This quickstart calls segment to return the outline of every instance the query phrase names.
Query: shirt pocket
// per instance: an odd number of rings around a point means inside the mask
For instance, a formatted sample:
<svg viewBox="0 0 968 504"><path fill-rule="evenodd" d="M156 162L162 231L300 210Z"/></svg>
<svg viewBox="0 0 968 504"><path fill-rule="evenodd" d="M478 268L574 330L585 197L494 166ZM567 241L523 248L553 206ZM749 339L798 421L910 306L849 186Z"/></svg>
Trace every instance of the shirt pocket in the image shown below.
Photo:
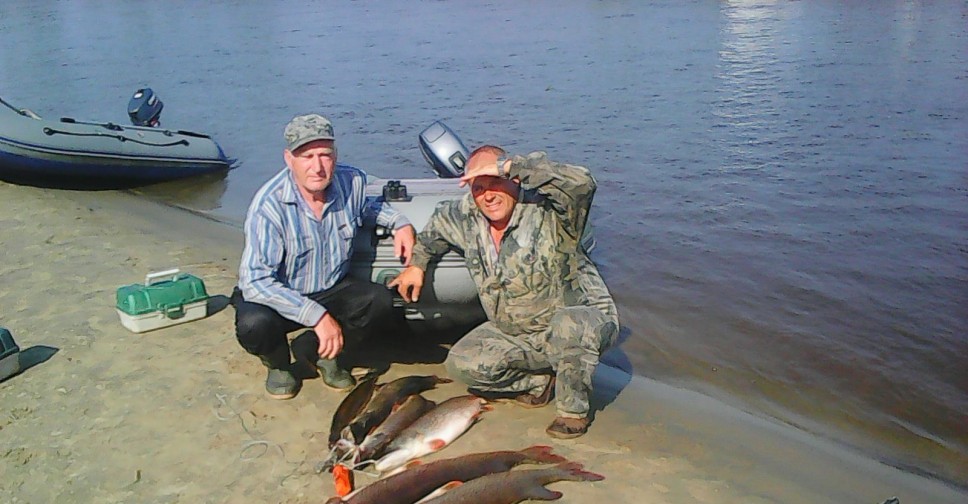
<svg viewBox="0 0 968 504"><path fill-rule="evenodd" d="M505 291L510 299L521 302L543 297L543 293L548 289L547 276L543 262L535 251L530 250L514 258L514 264L506 273L503 282Z"/></svg>
<svg viewBox="0 0 968 504"><path fill-rule="evenodd" d="M353 249L353 240L356 234L355 224L351 223L342 224L337 228L336 235L337 247L342 257L339 259L343 260L335 262L341 262L349 259Z"/></svg>
<svg viewBox="0 0 968 504"><path fill-rule="evenodd" d="M296 236L287 241L289 250L288 254L290 258L290 266L289 268L290 274L295 274L306 269L309 264L313 259L319 246L315 236L311 235Z"/></svg>

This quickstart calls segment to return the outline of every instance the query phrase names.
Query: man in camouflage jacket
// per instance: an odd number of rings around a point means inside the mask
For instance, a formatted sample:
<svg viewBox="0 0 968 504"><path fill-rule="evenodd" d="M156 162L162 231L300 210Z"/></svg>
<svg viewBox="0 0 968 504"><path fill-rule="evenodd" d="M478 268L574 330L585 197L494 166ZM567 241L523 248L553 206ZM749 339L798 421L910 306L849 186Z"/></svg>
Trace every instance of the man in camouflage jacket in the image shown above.
<svg viewBox="0 0 968 504"><path fill-rule="evenodd" d="M473 393L530 407L543 406L556 396L557 416L546 432L557 438L572 438L587 432L592 375L602 352L614 342L619 331L617 309L600 275L581 243L596 185L587 168L549 161L543 151L507 159L501 148L487 145L472 152L459 184L472 186L469 194L459 200L440 203L415 243L411 266L391 283L407 302L417 302L429 262L453 249L461 253L475 282L488 321L470 331L451 348L445 364L452 376L467 384Z"/></svg>

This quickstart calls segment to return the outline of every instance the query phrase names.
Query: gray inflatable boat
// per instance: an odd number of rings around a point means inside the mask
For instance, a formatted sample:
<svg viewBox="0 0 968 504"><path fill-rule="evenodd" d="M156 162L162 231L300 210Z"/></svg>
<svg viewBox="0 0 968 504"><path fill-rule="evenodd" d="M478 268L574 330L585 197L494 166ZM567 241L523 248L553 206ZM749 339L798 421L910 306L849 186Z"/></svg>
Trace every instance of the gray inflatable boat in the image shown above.
<svg viewBox="0 0 968 504"><path fill-rule="evenodd" d="M219 145L208 135L187 131L145 126L124 126L112 123L87 122L65 117L58 120L47 120L26 109L17 108L0 98L0 178L8 180L30 179L57 182L61 180L102 180L144 182L162 181L227 170L231 164Z"/></svg>

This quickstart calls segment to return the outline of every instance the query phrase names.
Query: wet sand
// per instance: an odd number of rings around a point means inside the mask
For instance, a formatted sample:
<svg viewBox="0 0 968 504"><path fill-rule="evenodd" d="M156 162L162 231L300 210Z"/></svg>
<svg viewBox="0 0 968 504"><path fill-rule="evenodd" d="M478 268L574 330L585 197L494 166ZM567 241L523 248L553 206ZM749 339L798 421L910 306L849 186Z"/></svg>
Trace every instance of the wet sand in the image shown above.
<svg viewBox="0 0 968 504"><path fill-rule="evenodd" d="M314 474L314 465L325 456L330 419L342 396L327 390L318 379L306 380L299 395L290 401L274 401L263 393L264 368L236 344L233 335L233 309L223 305L235 282L242 239L239 229L125 193L46 190L0 183L0 251L0 326L10 329L21 348L24 371L0 384L0 501L13 503L70 502L266 502L317 503L334 494L330 476ZM902 503L968 503L968 492L889 466L790 427L733 409L705 396L603 367L596 376L595 421L588 436L568 441L550 440L543 431L554 415L553 408L526 410L499 404L459 440L427 460L496 449L518 449L537 444L551 445L557 453L607 477L596 483L557 482L549 486L564 493L563 502L674 503L878 503L896 495ZM211 315L205 319L137 335L122 328L114 308L116 288L141 281L146 273L173 267L201 276L213 298ZM411 359L393 365L384 380L411 374L445 373L436 358ZM437 400L465 393L460 387L450 383L424 395ZM357 475L357 486L371 481L367 475Z"/></svg>

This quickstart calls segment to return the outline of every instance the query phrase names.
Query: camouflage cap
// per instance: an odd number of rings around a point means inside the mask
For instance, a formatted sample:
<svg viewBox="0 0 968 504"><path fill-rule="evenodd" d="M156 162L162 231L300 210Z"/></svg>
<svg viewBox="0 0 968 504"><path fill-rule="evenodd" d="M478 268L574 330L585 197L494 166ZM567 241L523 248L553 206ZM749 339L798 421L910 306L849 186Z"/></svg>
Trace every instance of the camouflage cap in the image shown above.
<svg viewBox="0 0 968 504"><path fill-rule="evenodd" d="M308 114L294 117L285 128L284 135L287 145L287 149L291 152L308 143L317 140L335 140L333 127L330 121L326 118L317 114Z"/></svg>

